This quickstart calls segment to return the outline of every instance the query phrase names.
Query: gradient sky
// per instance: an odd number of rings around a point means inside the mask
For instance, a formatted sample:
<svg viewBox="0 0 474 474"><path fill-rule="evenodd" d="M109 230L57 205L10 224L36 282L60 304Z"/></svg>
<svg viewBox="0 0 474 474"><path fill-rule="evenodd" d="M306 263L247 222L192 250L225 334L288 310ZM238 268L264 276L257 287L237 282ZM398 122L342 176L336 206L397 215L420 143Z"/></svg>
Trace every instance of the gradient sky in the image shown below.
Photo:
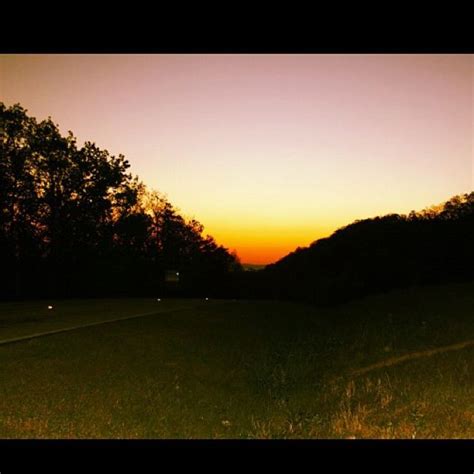
<svg viewBox="0 0 474 474"><path fill-rule="evenodd" d="M442 202L453 195L474 190L473 123L473 55L0 55L0 100L8 105L19 103L39 120L51 116L65 134L70 129L81 143L89 139L114 154L123 153L131 163L131 170L148 185L166 194L185 216L197 218L220 244L236 251L244 263L271 263L299 246L305 246L353 220L393 212L405 213Z"/></svg>

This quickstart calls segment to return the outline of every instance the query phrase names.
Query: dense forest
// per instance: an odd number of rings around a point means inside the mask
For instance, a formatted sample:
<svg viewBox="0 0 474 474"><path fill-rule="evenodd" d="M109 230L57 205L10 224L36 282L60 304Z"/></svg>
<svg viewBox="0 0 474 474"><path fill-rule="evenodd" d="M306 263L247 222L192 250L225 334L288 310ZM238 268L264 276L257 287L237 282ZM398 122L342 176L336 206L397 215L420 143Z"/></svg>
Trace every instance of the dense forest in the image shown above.
<svg viewBox="0 0 474 474"><path fill-rule="evenodd" d="M123 156L113 156L89 141L79 147L72 133L62 136L56 124L49 118L40 122L27 115L27 111L18 104L8 108L0 102L0 297L8 298L53 296L60 297L83 296L166 294L175 292L190 295L215 294L225 284L227 275L241 267L238 259L225 248L217 244L212 237L203 235L203 226L195 219L185 219L162 194L150 190L128 172L129 164ZM165 277L168 272L180 273L179 285L168 284Z"/></svg>
<svg viewBox="0 0 474 474"><path fill-rule="evenodd" d="M474 192L454 197L442 205L406 215L394 214L358 221L337 230L329 237L318 240L306 248L299 248L274 264L257 271L244 271L237 257L207 235L199 221L184 218L161 193L150 190L129 172L129 164L122 154L117 157L89 142L79 147L72 133L64 137L51 119L38 122L19 105L7 107L0 102L0 298L142 295L165 295L285 299L302 300L322 305L342 302L365 295L397 288L474 279ZM179 284L167 282L166 275L172 272L179 273Z"/></svg>
<svg viewBox="0 0 474 474"><path fill-rule="evenodd" d="M358 221L337 230L330 237L317 240L306 248L299 248L266 269L253 279L252 287L254 294L264 294L268 297L311 301L320 304L329 304L343 302L353 298L397 288L470 280L474 279L474 192L453 197L444 204L406 215L393 214Z"/></svg>

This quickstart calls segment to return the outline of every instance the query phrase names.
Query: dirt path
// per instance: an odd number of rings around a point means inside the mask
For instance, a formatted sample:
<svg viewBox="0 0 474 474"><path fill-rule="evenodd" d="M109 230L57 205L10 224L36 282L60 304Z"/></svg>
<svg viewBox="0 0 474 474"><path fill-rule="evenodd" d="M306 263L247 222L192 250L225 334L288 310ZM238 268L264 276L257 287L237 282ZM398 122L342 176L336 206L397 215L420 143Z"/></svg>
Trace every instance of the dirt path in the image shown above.
<svg viewBox="0 0 474 474"><path fill-rule="evenodd" d="M434 349L410 353L402 356L394 357L385 360L368 366L363 368L353 370L348 374L351 376L359 376L380 368L388 367L399 364L404 362L426 357L431 357L431 356L446 352L460 350L470 346L474 346L474 340L470 340L463 342L441 347Z"/></svg>

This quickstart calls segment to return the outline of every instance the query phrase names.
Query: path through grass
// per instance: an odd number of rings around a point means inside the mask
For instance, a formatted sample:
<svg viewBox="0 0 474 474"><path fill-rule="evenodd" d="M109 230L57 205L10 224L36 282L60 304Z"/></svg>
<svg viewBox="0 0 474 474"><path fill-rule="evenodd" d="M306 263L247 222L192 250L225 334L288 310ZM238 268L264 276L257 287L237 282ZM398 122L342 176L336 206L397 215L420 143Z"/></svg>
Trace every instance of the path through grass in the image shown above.
<svg viewBox="0 0 474 474"><path fill-rule="evenodd" d="M290 437L335 438L365 438L474 437L474 348L468 348L378 369L357 377L345 374L389 358L451 344L474 337L474 284L396 292L369 298L335 308L321 310L302 304L255 301L229 301L218 305L211 302L192 302L193 306L181 311L97 326L0 347L0 438L285 438ZM80 319L91 313L93 304L96 312L143 311L155 303L135 300L71 302L67 318ZM32 306L0 305L0 332L36 322L14 323L15 318L33 318Z"/></svg>

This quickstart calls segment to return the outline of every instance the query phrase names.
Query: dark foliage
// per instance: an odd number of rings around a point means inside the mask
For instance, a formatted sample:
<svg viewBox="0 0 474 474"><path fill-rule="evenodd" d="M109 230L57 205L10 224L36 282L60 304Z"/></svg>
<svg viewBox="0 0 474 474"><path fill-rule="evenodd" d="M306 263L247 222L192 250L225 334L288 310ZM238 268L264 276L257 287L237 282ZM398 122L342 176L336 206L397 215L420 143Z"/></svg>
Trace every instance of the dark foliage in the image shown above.
<svg viewBox="0 0 474 474"><path fill-rule="evenodd" d="M248 296L259 294L267 297L310 301L321 305L339 303L373 293L382 292L397 288L470 280L474 279L474 192L460 196L455 196L443 205L428 209L418 213L413 211L408 215L395 214L357 221L336 231L328 238L320 239L306 248L300 248L253 276L253 281L248 281L247 290Z"/></svg>
<svg viewBox="0 0 474 474"><path fill-rule="evenodd" d="M50 118L39 123L18 104L8 108L0 102L0 259L1 265L0 296L4 298L53 296L57 297L84 296L170 294L200 296L219 296L229 271L241 269L238 259L208 236L203 236L203 226L195 220L187 220L159 193L150 191L128 172L129 164L122 155L116 157L88 142L79 148L72 133L64 138ZM182 277L178 285L168 285L164 277L169 269L179 272Z"/></svg>
<svg viewBox="0 0 474 474"><path fill-rule="evenodd" d="M323 305L343 302L353 298L397 288L474 279L474 193L453 197L443 205L407 215L395 214L357 221L304 248L300 248L261 271L243 272L237 257L203 233L203 226L195 220L186 220L160 193L150 191L128 172L129 164L122 155L116 157L88 142L79 148L72 133L64 138L50 118L39 123L18 105L9 108L0 102L0 298L54 296L159 295L260 298L303 300ZM179 273L179 283L165 281L167 272Z"/></svg>

